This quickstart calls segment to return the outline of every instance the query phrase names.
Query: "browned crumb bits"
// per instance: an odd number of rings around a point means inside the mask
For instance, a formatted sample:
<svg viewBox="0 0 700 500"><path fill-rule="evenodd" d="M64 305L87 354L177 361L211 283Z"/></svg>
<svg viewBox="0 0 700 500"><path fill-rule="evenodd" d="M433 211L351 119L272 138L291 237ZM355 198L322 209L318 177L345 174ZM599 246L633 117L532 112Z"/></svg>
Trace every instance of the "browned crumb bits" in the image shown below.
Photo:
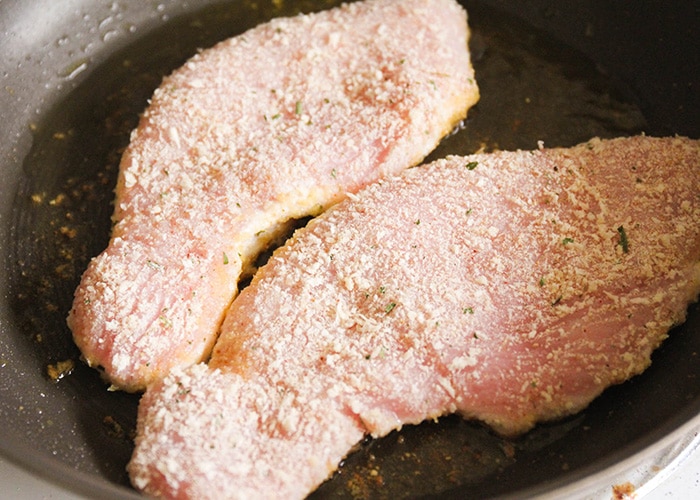
<svg viewBox="0 0 700 500"><path fill-rule="evenodd" d="M633 484L629 482L626 482L621 484L615 485L612 488L613 492L612 499L615 500L624 500L628 499L633 498L635 492L635 488Z"/></svg>
<svg viewBox="0 0 700 500"><path fill-rule="evenodd" d="M59 361L54 364L49 364L47 367L47 374L51 379L52 381L56 382L73 371L75 364L72 359L67 359L69 360Z"/></svg>
<svg viewBox="0 0 700 500"><path fill-rule="evenodd" d="M59 233L65 236L70 239L74 238L77 234L77 230L73 228L71 228L67 226L61 226L59 229Z"/></svg>
<svg viewBox="0 0 700 500"><path fill-rule="evenodd" d="M112 416L107 415L103 419L103 423L107 430L107 432L111 437L119 439L123 439L126 435L124 429L120 423L115 420Z"/></svg>

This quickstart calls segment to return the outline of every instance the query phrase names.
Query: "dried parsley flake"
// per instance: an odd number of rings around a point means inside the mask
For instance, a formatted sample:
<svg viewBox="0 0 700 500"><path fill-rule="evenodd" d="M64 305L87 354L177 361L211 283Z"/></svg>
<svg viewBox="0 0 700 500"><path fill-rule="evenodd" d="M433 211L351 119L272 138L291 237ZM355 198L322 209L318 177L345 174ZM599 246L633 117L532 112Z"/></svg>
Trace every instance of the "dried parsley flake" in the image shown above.
<svg viewBox="0 0 700 500"><path fill-rule="evenodd" d="M629 243L627 235L623 225L622 227L622 225L617 228L617 232L619 233L619 243L617 243L621 246L624 253L628 253L629 249Z"/></svg>

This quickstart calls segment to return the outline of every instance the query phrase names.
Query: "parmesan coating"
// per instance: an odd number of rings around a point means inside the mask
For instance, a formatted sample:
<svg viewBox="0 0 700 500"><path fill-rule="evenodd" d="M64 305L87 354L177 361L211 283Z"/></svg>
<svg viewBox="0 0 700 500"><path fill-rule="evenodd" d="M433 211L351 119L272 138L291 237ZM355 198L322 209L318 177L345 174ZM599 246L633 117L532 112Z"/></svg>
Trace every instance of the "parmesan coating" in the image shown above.
<svg viewBox="0 0 700 500"><path fill-rule="evenodd" d="M167 78L155 92L123 156L116 191L113 233L107 249L91 262L80 283L67 321L87 363L101 369L112 387L136 392L175 368L207 359L226 310L235 295L240 274L289 220L318 213L375 180L419 163L464 116L479 97L469 56L466 12L453 0L368 0L315 14L276 19L201 52Z"/></svg>
<svg viewBox="0 0 700 500"><path fill-rule="evenodd" d="M544 149L446 158L374 184L315 219L275 254L231 306L209 364L179 370L147 391L140 404L135 451L128 469L135 487L153 496L207 498L303 498L323 481L365 433L380 437L395 429L453 412L482 421L503 435L517 435L539 423L579 412L606 388L642 372L671 327L684 321L687 306L700 290L700 140L640 137L604 141L596 139L570 149Z"/></svg>

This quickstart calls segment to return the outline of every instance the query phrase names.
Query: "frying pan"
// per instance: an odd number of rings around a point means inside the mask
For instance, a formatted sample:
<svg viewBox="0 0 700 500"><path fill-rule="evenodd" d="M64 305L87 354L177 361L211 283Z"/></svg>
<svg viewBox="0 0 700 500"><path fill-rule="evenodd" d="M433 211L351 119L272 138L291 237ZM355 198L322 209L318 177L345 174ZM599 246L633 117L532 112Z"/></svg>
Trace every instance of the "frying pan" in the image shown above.
<svg viewBox="0 0 700 500"><path fill-rule="evenodd" d="M7 0L0 1L0 256L0 452L22 466L83 494L98 498L133 498L124 467L130 456L138 396L108 391L96 372L82 365L65 323L73 291L89 259L103 249L109 237L112 192L120 153L159 80L198 50L271 18L330 7L335 1L177 1ZM539 139L547 146L570 146L594 136L609 137L635 134L700 136L700 52L697 40L700 12L697 2L636 1L632 2L466 0L473 34L471 48L483 98L459 130L445 140L430 157L500 148L535 148ZM313 494L318 498L423 496L430 497L528 496L548 492L568 492L603 484L620 464L634 464L700 424L700 310L691 305L687 322L673 330L646 372L624 384L609 389L585 411L563 421L542 425L518 440L502 440L478 424L451 417L405 429L378 440L367 440L343 463L340 471Z"/></svg>

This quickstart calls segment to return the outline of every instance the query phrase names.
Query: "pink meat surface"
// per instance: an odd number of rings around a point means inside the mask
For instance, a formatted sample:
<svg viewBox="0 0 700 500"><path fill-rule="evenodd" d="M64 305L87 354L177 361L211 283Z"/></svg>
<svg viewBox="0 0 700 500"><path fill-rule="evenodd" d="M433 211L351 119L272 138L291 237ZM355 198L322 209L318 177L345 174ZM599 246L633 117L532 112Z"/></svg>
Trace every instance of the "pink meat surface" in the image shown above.
<svg viewBox="0 0 700 500"><path fill-rule="evenodd" d="M91 262L79 286L67 321L88 364L102 368L112 386L136 392L174 368L207 359L226 311L236 293L241 272L286 221L319 212L371 182L420 162L479 98L467 45L469 34L464 10L453 0L369 0L310 15L274 20L198 54L164 81L154 95L122 159L116 194L113 235L106 250Z"/></svg>
<svg viewBox="0 0 700 500"><path fill-rule="evenodd" d="M610 385L618 384L643 371L671 327L684 321L687 307L700 290L700 142L683 138L639 137L602 141L597 139L570 149L544 149L447 158L374 184L316 218L274 254L230 308L210 362L177 371L148 389L140 403L135 453L128 467L134 486L150 495L183 498L302 498L325 480L365 434L382 436L399 427L454 412L483 421L505 436L526 432L537 423L578 412Z"/></svg>

